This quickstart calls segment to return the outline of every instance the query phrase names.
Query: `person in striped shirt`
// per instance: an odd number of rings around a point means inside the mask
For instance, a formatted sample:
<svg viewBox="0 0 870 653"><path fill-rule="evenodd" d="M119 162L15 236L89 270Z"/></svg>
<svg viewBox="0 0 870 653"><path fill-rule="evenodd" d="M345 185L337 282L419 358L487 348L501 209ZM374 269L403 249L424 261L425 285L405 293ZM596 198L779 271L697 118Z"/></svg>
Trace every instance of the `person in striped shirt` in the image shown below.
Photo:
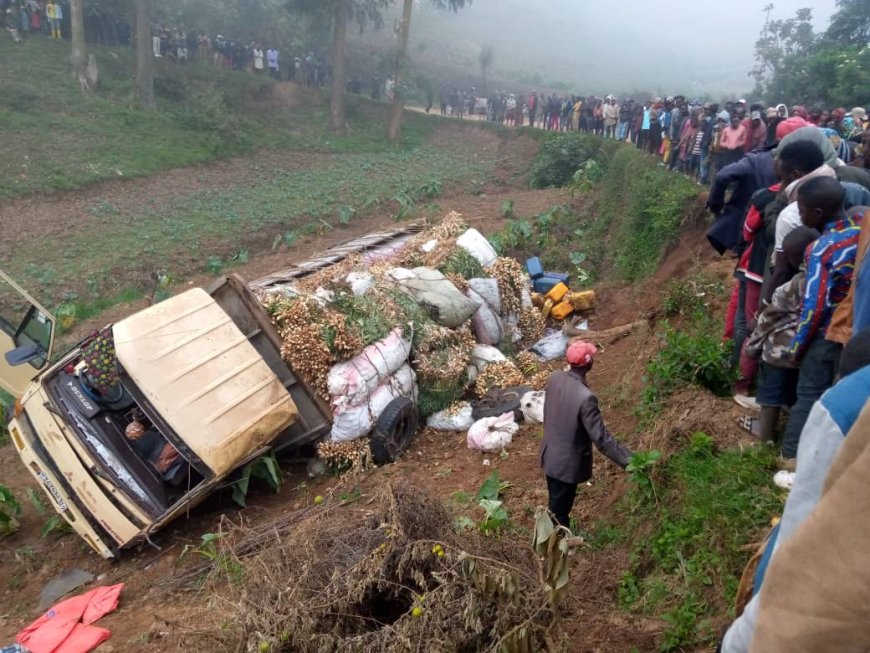
<svg viewBox="0 0 870 653"><path fill-rule="evenodd" d="M791 411L782 444L782 457L787 465L796 457L801 431L814 404L833 383L836 376L842 345L826 340L825 336L835 309L846 297L851 286L862 219L862 215L848 216L844 209L844 188L835 178L819 177L806 182L798 192L798 205L801 221L805 226L818 230L823 235L808 248L805 256L806 288L801 305L800 317L791 346L791 353L801 365L797 391L797 402Z"/></svg>

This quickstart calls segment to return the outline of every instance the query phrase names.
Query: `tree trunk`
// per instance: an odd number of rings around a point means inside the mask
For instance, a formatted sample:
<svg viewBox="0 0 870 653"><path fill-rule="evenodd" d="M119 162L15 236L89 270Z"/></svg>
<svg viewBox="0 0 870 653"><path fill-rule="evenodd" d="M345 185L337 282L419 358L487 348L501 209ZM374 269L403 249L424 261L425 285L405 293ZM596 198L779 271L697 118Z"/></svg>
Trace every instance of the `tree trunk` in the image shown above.
<svg viewBox="0 0 870 653"><path fill-rule="evenodd" d="M85 42L83 11L83 0L71 0L70 4L71 22L71 52L72 74L74 78L79 80L82 86L83 90L93 90L88 81L87 72L87 58Z"/></svg>
<svg viewBox="0 0 870 653"><path fill-rule="evenodd" d="M152 108L154 104L153 75L153 48L151 38L151 0L136 0L135 33L136 65L136 90L139 102L143 107Z"/></svg>
<svg viewBox="0 0 870 653"><path fill-rule="evenodd" d="M414 0L404 0L403 16L399 31L399 40L393 86L394 98L388 132L388 137L392 142L399 139L403 114L403 99L401 95L400 88L406 66L407 54L411 20Z"/></svg>
<svg viewBox="0 0 870 653"><path fill-rule="evenodd" d="M348 16L348 6L349 0L337 0L335 8L333 46L332 56L333 72L330 106L330 118L329 125L330 131L339 134L344 134L346 129L344 100L345 88L345 62L346 36Z"/></svg>

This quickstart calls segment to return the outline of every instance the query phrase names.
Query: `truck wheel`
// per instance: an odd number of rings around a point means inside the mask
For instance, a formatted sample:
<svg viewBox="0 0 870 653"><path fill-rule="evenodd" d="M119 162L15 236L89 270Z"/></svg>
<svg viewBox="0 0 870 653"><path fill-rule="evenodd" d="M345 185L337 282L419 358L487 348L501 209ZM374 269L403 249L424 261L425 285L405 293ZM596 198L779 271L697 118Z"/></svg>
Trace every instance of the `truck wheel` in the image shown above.
<svg viewBox="0 0 870 653"><path fill-rule="evenodd" d="M418 419L418 413L415 403L407 397L400 397L393 400L386 408L378 419L370 441L370 446L373 460L377 465L381 465L393 462L398 459L410 444L416 434Z"/></svg>

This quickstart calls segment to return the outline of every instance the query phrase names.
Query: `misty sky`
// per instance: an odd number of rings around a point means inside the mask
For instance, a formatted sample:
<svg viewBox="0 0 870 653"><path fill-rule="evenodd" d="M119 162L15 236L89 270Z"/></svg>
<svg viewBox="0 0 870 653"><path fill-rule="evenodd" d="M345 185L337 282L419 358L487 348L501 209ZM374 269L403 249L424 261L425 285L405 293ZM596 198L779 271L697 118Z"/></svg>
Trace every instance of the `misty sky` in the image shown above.
<svg viewBox="0 0 870 653"><path fill-rule="evenodd" d="M491 44L495 52L494 71L514 80L518 74L539 73L546 82L562 81L577 85L580 93L622 92L647 90L665 93L743 92L753 88L753 80L747 76L754 63L753 47L764 21L763 0L733 0L724 3L707 0L620 0L597 2L586 0L474 0L472 5L456 14L433 13L421 2L415 15L412 41L441 49L445 56L474 64L481 45ZM826 28L836 0L775 0L773 18L790 18L798 8L811 6L817 31Z"/></svg>

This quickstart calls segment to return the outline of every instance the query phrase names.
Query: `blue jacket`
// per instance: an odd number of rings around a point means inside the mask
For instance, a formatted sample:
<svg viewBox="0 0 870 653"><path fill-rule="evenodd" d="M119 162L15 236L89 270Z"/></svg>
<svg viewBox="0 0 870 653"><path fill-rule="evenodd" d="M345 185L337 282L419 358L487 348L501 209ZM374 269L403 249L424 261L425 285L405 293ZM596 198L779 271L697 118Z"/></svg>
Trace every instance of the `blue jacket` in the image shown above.
<svg viewBox="0 0 870 653"><path fill-rule="evenodd" d="M719 171L714 179L707 204L708 208L718 217L707 233L708 240L721 256L728 249L739 251L743 244L742 227L751 198L760 189L769 187L777 181L774 170L773 147L757 149ZM725 201L726 191L731 185L735 186L731 197L726 205Z"/></svg>

